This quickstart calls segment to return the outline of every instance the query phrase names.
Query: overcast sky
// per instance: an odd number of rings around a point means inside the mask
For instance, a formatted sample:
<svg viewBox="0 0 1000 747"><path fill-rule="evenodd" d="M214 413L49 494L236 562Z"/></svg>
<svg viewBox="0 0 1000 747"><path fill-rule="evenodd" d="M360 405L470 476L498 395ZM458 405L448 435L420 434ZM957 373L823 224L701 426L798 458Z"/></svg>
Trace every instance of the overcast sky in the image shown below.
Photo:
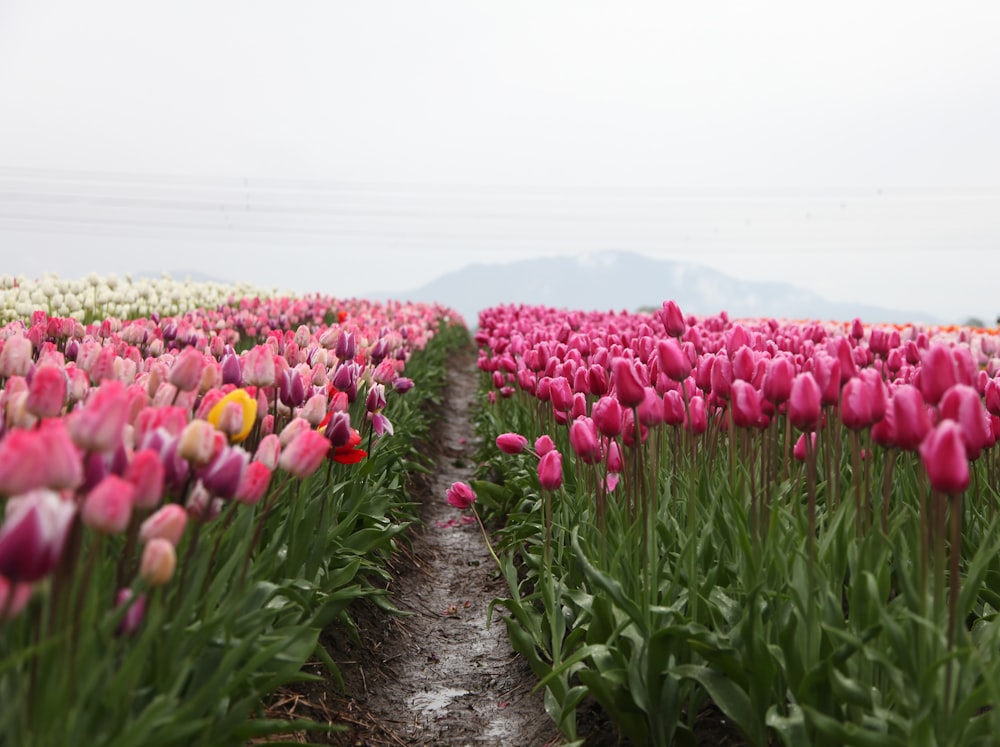
<svg viewBox="0 0 1000 747"><path fill-rule="evenodd" d="M944 319L997 319L1000 300L1000 3L951 1L725 2L561 2L218 0L139 2L132 0L0 0L0 272L37 276L196 269L229 280L348 296L376 290L405 291L463 264L618 249L714 267L739 277L788 281L832 298L926 311Z"/></svg>

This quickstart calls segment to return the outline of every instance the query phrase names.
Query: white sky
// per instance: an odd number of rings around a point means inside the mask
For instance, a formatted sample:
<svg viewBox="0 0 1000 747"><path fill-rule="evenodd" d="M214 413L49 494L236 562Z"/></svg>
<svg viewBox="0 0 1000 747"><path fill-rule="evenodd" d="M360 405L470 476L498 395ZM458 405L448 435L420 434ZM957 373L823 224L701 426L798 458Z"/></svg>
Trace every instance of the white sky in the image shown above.
<svg viewBox="0 0 1000 747"><path fill-rule="evenodd" d="M791 282L834 299L921 310L956 321L973 315L992 322L1000 311L1000 3L989 1L688 2L405 1L206 0L151 3L125 0L0 0L0 271L31 276L197 269L226 279L342 295L412 288L465 263L616 249L704 264L741 277Z"/></svg>

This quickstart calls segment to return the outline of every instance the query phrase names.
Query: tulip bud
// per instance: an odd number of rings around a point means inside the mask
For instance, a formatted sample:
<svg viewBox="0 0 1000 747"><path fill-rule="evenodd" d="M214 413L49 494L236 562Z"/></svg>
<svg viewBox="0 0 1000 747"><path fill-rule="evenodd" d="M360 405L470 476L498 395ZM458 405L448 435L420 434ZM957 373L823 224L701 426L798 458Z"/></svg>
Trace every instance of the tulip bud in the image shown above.
<svg viewBox="0 0 1000 747"><path fill-rule="evenodd" d="M541 457L555 449L555 444L549 435L543 435L536 438L534 445L534 450L537 456Z"/></svg>
<svg viewBox="0 0 1000 747"><path fill-rule="evenodd" d="M132 484L116 475L111 474L105 477L87 494L81 509L81 518L84 525L102 534L118 534L124 532L131 519L134 502L135 489Z"/></svg>
<svg viewBox="0 0 1000 747"><path fill-rule="evenodd" d="M472 507L476 499L475 493L469 485L463 482L453 482L446 493L446 499L448 504L460 510L464 510Z"/></svg>
<svg viewBox="0 0 1000 747"><path fill-rule="evenodd" d="M760 393L748 382L738 378L731 385L731 413L735 425L739 427L760 427L767 422L761 411Z"/></svg>
<svg viewBox="0 0 1000 747"><path fill-rule="evenodd" d="M55 491L40 489L10 498L6 504L4 520L0 528L0 575L12 582L35 582L47 575L55 566L62 554L68 532L76 512L74 502L63 500Z"/></svg>
<svg viewBox="0 0 1000 747"><path fill-rule="evenodd" d="M960 493L968 487L970 480L970 471L960 427L955 421L943 420L938 426L930 431L920 446L919 451L933 489L950 494Z"/></svg>
<svg viewBox="0 0 1000 747"><path fill-rule="evenodd" d="M204 354L196 348L188 346L174 360L168 375L168 381L180 391L189 391L196 390L199 386L205 363Z"/></svg>
<svg viewBox="0 0 1000 747"><path fill-rule="evenodd" d="M557 490L562 484L563 477L562 470L562 458L560 453L557 449L553 449L543 455L540 460L538 466L538 476L541 487L548 490Z"/></svg>
<svg viewBox="0 0 1000 747"><path fill-rule="evenodd" d="M72 439L77 446L86 451L105 453L114 450L121 441L128 412L128 395L124 384L115 380L108 380L95 389L83 407L75 410L67 419L67 425Z"/></svg>
<svg viewBox="0 0 1000 747"><path fill-rule="evenodd" d="M199 467L207 465L216 455L218 444L215 437L217 432L210 422L199 420L193 420L185 428L179 437L178 454L190 463Z"/></svg>
<svg viewBox="0 0 1000 747"><path fill-rule="evenodd" d="M140 564L139 576L150 586L161 586L167 583L172 578L176 565L176 552L173 544L165 538L159 537L154 537L147 542L144 548Z"/></svg>
<svg viewBox="0 0 1000 747"><path fill-rule="evenodd" d="M276 368L273 349L265 344L256 346L247 352L243 364L243 380L246 385L261 387L272 387L276 385Z"/></svg>
<svg viewBox="0 0 1000 747"><path fill-rule="evenodd" d="M640 378L634 362L624 357L619 357L612 361L611 367L616 396L623 407L628 408L636 407L645 400L645 387Z"/></svg>
<svg viewBox="0 0 1000 747"><path fill-rule="evenodd" d="M129 588L122 588L117 592L115 605L116 609L126 608L123 616L116 629L118 635L129 636L136 632L141 624L145 614L146 600L144 595L140 594L133 599L133 591Z"/></svg>
<svg viewBox="0 0 1000 747"><path fill-rule="evenodd" d="M259 461L249 463L243 471L239 486L234 496L235 500L243 504L252 505L258 503L266 492L270 482L272 472L266 465Z"/></svg>
<svg viewBox="0 0 1000 747"><path fill-rule="evenodd" d="M663 303L660 317L666 331L671 337L679 337L683 335L687 326L682 313L677 303L671 299Z"/></svg>
<svg viewBox="0 0 1000 747"><path fill-rule="evenodd" d="M33 373L25 405L28 411L40 418L53 418L59 415L66 403L67 387L67 378L63 368L53 365L44 365L38 367Z"/></svg>
<svg viewBox="0 0 1000 747"><path fill-rule="evenodd" d="M932 425L920 390L911 385L902 385L897 388L890 401L891 411L897 446L906 450L916 450L931 429Z"/></svg>
<svg viewBox="0 0 1000 747"><path fill-rule="evenodd" d="M944 344L935 344L922 354L920 372L920 391L926 404L937 405L944 393L957 383L955 363L950 350Z"/></svg>
<svg viewBox="0 0 1000 747"><path fill-rule="evenodd" d="M793 381L789 400L788 417L793 426L801 430L808 431L816 430L819 424L821 408L821 395L820 388L812 374L808 372L797 374Z"/></svg>
<svg viewBox="0 0 1000 747"><path fill-rule="evenodd" d="M188 518L187 512L180 504L170 503L161 507L142 522L139 529L139 537L142 542L146 543L155 538L162 538L167 540L175 546L179 544L186 526Z"/></svg>
<svg viewBox="0 0 1000 747"><path fill-rule="evenodd" d="M570 427L569 434L570 443L576 454L585 464L596 464L602 459L602 451L596 428L592 419L588 417L579 417L573 421Z"/></svg>
<svg viewBox="0 0 1000 747"><path fill-rule="evenodd" d="M298 478L306 478L316 471L326 456L331 447L330 442L323 436L310 428L306 422L306 429L298 435L281 450L278 466Z"/></svg>
<svg viewBox="0 0 1000 747"><path fill-rule="evenodd" d="M502 434L496 437L496 445L500 451L509 454L519 454L523 452L527 446L527 438L520 434L511 432Z"/></svg>

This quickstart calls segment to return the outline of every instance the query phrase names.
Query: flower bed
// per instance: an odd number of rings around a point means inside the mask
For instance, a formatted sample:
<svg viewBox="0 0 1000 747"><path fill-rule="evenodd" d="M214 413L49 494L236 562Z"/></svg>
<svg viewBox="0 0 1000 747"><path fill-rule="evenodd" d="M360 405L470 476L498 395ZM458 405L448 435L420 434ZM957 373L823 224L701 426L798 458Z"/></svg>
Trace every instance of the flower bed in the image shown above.
<svg viewBox="0 0 1000 747"><path fill-rule="evenodd" d="M693 721L710 700L751 744L824 745L994 745L1000 699L1000 533L998 529L1000 402L995 330L805 322L685 317L673 302L652 314L564 312L541 307L503 306L482 313L478 333L484 404L479 426L486 441L481 479L449 493L454 506L477 504L504 521L496 554L510 591L503 605L510 638L544 685L548 711L570 740L576 736L575 709L587 695L597 699L632 745L693 744Z"/></svg>
<svg viewBox="0 0 1000 747"><path fill-rule="evenodd" d="M406 471L424 468L415 444L427 431L426 403L440 395L446 354L466 334L453 312L438 306L312 298L230 296L174 316L153 313L132 319L106 317L89 323L36 310L0 328L0 497L5 513L0 530L0 699L0 726L9 744L168 745L236 745L253 736L290 728L259 717L261 698L282 684L305 678L303 662L324 652L316 644L320 630L333 619L345 619L352 599L381 596L377 579L411 516L405 489ZM327 675L337 678L336 666L326 657ZM305 722L294 728L331 728Z"/></svg>

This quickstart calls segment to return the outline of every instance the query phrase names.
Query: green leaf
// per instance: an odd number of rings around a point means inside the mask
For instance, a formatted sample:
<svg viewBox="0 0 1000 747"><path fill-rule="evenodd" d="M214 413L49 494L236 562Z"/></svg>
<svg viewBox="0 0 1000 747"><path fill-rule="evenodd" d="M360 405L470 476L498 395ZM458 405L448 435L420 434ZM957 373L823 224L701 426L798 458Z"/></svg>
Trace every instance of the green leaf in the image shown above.
<svg viewBox="0 0 1000 747"><path fill-rule="evenodd" d="M749 697L745 691L724 675L712 669L699 665L689 664L677 666L672 669L672 675L682 679L690 679L702 686L722 712L726 714L748 739L752 745L768 745L767 735L759 716L754 710Z"/></svg>

